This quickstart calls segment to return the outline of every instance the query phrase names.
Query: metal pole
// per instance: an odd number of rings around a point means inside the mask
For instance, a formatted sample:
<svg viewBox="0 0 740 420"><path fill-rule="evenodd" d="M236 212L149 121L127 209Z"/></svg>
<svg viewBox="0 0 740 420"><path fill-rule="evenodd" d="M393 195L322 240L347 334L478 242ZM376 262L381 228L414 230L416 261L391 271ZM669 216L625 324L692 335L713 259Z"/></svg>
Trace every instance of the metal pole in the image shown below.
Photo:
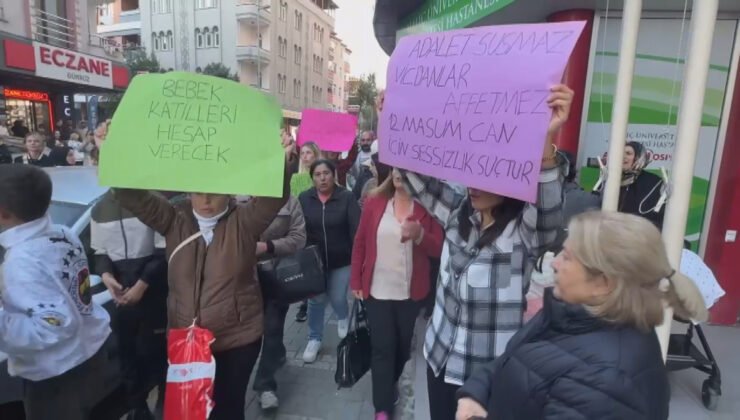
<svg viewBox="0 0 740 420"><path fill-rule="evenodd" d="M683 246L693 179L694 167L702 116L704 99L710 60L710 56L718 10L718 0L703 0L693 2L690 44L683 77L683 92L679 109L676 142L671 173L673 182L672 193L666 209L663 231L663 238L670 261L674 268L679 268ZM667 353L667 349L673 312L672 308L666 308L663 324L656 328L664 358Z"/></svg>
<svg viewBox="0 0 740 420"><path fill-rule="evenodd" d="M642 7L642 0L627 0L624 4L624 9L622 21L619 61L612 113L612 120L610 136L610 144L607 163L608 173L605 188L604 186L602 210L617 211L621 183L622 167L630 106L635 57Z"/></svg>

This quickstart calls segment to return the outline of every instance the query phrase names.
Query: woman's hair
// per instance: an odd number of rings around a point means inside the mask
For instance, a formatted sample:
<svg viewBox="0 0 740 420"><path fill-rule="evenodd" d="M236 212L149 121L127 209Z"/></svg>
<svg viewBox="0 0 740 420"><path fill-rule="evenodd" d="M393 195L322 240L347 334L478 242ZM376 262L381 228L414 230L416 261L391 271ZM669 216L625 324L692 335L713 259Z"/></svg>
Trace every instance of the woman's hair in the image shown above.
<svg viewBox="0 0 740 420"><path fill-rule="evenodd" d="M49 158L55 166L71 166L67 161L67 157L72 149L66 146L61 146L59 147L54 147L49 154Z"/></svg>
<svg viewBox="0 0 740 420"><path fill-rule="evenodd" d="M24 144L26 144L29 139L34 138L42 142L43 144L45 141L45 136L42 134L36 131L27 134L24 140Z"/></svg>
<svg viewBox="0 0 740 420"><path fill-rule="evenodd" d="M387 198L391 198L394 196L396 189L393 180L392 172L393 168L390 168L390 176L386 176L386 177L381 183L380 178L380 172L379 175L378 186L371 191L370 190L369 196L383 196Z"/></svg>
<svg viewBox="0 0 740 420"><path fill-rule="evenodd" d="M494 242L504 231L511 221L519 219L525 206L525 202L508 197L504 197L502 202L491 210L494 222L493 226L485 230L476 243L476 247L480 249ZM463 201L458 216L458 230L462 238L468 238L472 228L472 223L470 219L474 212L470 198L466 197Z"/></svg>
<svg viewBox="0 0 740 420"><path fill-rule="evenodd" d="M314 154L316 160L320 159L321 153L320 149L316 143L312 142L307 142L300 146L299 151L299 173L305 173L309 171L309 168L305 167L303 163L300 160L300 151L305 147L311 149ZM313 172L311 169L311 173Z"/></svg>
<svg viewBox="0 0 740 420"><path fill-rule="evenodd" d="M311 178L313 178L316 168L322 165L326 165L330 170L332 174L336 174L336 165L332 161L325 159L317 159L310 167L310 172Z"/></svg>
<svg viewBox="0 0 740 420"><path fill-rule="evenodd" d="M587 307L596 315L615 324L633 326L642 331L648 331L663 322L664 311L662 299L667 301L679 317L696 320L706 316L706 308L698 290L691 280L674 270L670 265L660 233L652 223L641 217L625 213L590 211L576 216L570 221L568 242L571 253L580 261L591 276L602 275L613 283L613 288L601 303ZM669 279L669 286L661 285L663 279Z"/></svg>

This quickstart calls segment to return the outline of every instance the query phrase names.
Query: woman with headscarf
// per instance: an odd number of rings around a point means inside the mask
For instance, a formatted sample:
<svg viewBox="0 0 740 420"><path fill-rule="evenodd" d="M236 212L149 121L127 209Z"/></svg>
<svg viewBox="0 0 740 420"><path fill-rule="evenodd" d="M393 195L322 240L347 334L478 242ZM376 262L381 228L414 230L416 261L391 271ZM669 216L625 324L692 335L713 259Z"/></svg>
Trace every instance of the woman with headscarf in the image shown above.
<svg viewBox="0 0 740 420"><path fill-rule="evenodd" d="M631 141L626 144L623 161L621 185L618 206L618 211L644 217L662 230L665 206L660 203L665 184L659 176L644 170L651 163L648 151L643 144L635 141Z"/></svg>

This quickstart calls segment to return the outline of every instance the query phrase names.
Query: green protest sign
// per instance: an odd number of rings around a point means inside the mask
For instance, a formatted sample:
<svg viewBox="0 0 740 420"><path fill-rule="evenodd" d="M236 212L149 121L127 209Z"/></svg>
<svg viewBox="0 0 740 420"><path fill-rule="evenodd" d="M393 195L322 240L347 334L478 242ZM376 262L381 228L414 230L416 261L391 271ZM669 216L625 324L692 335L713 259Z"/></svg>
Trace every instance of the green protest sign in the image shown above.
<svg viewBox="0 0 740 420"><path fill-rule="evenodd" d="M292 176L290 185L291 191L291 195L296 197L305 191L313 187L314 186L313 181L311 177L308 173L296 173Z"/></svg>
<svg viewBox="0 0 740 420"><path fill-rule="evenodd" d="M191 192L272 196L281 196L284 171L284 151L280 143L279 130L282 116L279 106L272 98L234 81L185 72L140 75L134 78L116 111L100 156L99 178L102 185L129 188Z"/></svg>

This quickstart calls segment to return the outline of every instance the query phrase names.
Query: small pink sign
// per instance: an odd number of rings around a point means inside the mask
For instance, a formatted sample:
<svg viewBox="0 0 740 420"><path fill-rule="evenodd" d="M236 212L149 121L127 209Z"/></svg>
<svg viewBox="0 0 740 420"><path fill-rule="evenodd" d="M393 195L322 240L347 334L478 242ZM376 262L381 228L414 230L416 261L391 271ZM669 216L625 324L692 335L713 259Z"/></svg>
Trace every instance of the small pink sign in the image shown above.
<svg viewBox="0 0 740 420"><path fill-rule="evenodd" d="M357 116L345 113L340 113L315 109L305 109L302 113L302 118L297 137L297 143L300 146L308 142L313 142L317 144L322 151L344 152L350 150L355 140L358 122Z"/></svg>

